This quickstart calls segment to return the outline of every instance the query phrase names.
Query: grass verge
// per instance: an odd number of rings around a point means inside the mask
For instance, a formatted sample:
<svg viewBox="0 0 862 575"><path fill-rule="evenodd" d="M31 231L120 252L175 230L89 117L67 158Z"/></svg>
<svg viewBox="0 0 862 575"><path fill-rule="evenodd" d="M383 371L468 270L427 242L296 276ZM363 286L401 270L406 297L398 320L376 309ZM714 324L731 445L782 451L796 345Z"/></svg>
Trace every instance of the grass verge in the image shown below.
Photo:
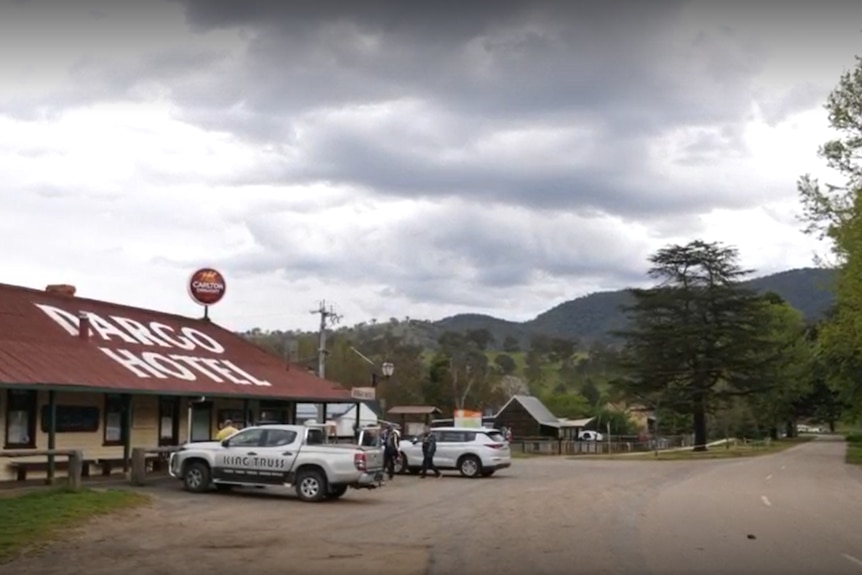
<svg viewBox="0 0 862 575"><path fill-rule="evenodd" d="M845 439L847 443L845 458L846 463L856 465L862 465L862 433L857 432L846 435Z"/></svg>
<svg viewBox="0 0 862 575"><path fill-rule="evenodd" d="M639 461L652 461L720 459L727 459L765 455L780 452L792 447L813 440L812 435L794 438L787 438L771 442L767 445L761 442L754 442L746 444L741 443L729 446L721 445L710 447L706 452L696 452L689 449L676 451L659 451L657 455L653 452L648 452L631 455L627 454L573 456L571 459L607 459L624 461L628 460Z"/></svg>
<svg viewBox="0 0 862 575"><path fill-rule="evenodd" d="M30 492L19 496L0 497L0 515L3 519L0 523L0 564L10 561L22 552L40 547L62 536L66 530L78 526L93 517L124 509L140 506L148 502L150 497L137 492L122 490L83 490L75 492L64 489L50 489L52 490Z"/></svg>

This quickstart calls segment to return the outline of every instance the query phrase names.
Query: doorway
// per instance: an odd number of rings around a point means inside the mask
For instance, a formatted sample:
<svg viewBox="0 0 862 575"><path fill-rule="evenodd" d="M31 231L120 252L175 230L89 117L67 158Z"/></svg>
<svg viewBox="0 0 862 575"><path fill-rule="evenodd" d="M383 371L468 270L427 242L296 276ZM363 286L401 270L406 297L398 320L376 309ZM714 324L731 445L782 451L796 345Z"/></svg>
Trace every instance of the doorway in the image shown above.
<svg viewBox="0 0 862 575"><path fill-rule="evenodd" d="M175 446L179 444L180 406L180 397L159 397L159 446Z"/></svg>
<svg viewBox="0 0 862 575"><path fill-rule="evenodd" d="M190 442L210 441L212 438L212 418L213 402L200 402L198 403L192 403L191 426Z"/></svg>

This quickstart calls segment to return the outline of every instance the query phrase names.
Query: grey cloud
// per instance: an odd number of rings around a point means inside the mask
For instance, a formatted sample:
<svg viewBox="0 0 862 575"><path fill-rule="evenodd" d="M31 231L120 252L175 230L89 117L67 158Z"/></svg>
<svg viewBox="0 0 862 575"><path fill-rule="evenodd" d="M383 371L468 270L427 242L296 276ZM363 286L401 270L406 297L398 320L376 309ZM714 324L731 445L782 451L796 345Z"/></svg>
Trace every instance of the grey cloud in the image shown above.
<svg viewBox="0 0 862 575"><path fill-rule="evenodd" d="M108 84L127 97L140 85L162 83L180 107L180 117L208 129L225 130L274 149L267 158L228 182L238 186L253 184L324 183L361 187L368 193L427 198L472 197L478 201L526 205L538 209L600 211L647 217L696 211L719 196L674 189L646 166L651 136L688 124L732 124L739 121L750 103L750 79L758 68L758 52L727 29L712 33L694 30L680 32L676 25L683 2L620 2L600 5L558 1L496 2L493 11L478 3L409 4L389 1L350 3L207 2L192 0L184 3L189 24L198 31L247 27L249 44L239 57L200 49L150 54L132 62L89 62L77 72L91 90L107 90ZM547 162L524 141L519 161L477 157L462 150L483 135L511 127L544 126L579 128L585 122L592 128L589 143L574 137L562 143L587 160ZM424 131L411 130L410 125L423 120L406 114L362 129L321 119L320 112L407 99L422 102L440 125ZM713 156L700 150L688 159L702 161ZM721 207L734 207L741 199L730 198ZM727 153L732 144L722 141L721 153Z"/></svg>
<svg viewBox="0 0 862 575"><path fill-rule="evenodd" d="M757 59L728 32L719 37L698 33L684 46L672 46L661 39L672 32L679 2L609 4L603 8L568 2L495 3L494 11L462 7L449 10L436 4L429 15L401 3L377 2L359 10L355 4L293 10L277 3L253 5L246 9L219 10L219 4L190 2L190 20L214 26L234 23L258 26L245 61L238 62L235 73L211 85L182 86L175 94L182 101L198 103L203 95L219 94L221 102L211 102L222 110L242 100L257 110L287 114L313 107L337 107L407 95L444 102L449 109L478 118L536 120L556 117L588 106L629 131L633 123L656 130L670 122L732 117L746 101L743 87Z"/></svg>
<svg viewBox="0 0 862 575"><path fill-rule="evenodd" d="M172 84L173 95L183 106L184 118L209 128L230 130L260 144L272 144L280 149L284 158L271 157L265 169L256 169L234 179L233 184L327 183L360 187L368 193L427 198L472 197L478 201L524 205L537 209L596 211L646 217L699 211L706 201L718 207L738 207L750 199L676 188L645 165L652 136L688 124L725 126L725 134L696 141L681 162L706 163L721 155L744 153L743 142L728 135L746 116L752 93L751 80L760 67L761 53L730 29L678 31L676 21L682 2L608 4L603 7L567 2L503 2L492 11L472 5L437 4L419 9L396 2L344 3L315 6L257 2L237 4L186 1L189 23L201 30L242 26L255 31L246 55L221 75ZM585 121L593 127L587 162L542 162L525 140L523 157L517 163L472 157L462 149L487 133L515 126L565 126L577 129ZM411 124L424 121L407 113L358 129L348 123L329 122L317 112L406 100L422 102L440 125L428 130L411 130ZM564 144L577 151L585 146L574 137Z"/></svg>
<svg viewBox="0 0 862 575"><path fill-rule="evenodd" d="M491 211L470 205L446 204L424 211L407 220L382 226L373 232L339 230L327 231L322 223L303 223L283 217L261 215L247 220L247 229L255 241L256 248L215 262L232 273L259 274L281 271L290 279L312 276L324 282L340 280L368 290L382 283L387 297L403 297L415 302L455 302L465 305L478 305L492 295L504 297L507 291L523 289L544 275L576 282L589 278L627 284L642 276L649 247L620 233L623 228L601 221L582 220L572 217L544 221L527 212L519 213L515 210Z"/></svg>

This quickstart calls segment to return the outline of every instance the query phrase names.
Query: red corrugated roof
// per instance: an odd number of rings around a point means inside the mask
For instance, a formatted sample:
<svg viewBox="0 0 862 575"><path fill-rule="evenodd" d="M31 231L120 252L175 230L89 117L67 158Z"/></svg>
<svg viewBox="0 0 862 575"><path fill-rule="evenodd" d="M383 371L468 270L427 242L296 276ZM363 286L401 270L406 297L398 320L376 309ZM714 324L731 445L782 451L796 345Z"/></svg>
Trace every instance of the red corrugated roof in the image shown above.
<svg viewBox="0 0 862 575"><path fill-rule="evenodd" d="M57 294L0 283L0 384L14 385L76 386L109 390L156 392L176 394L296 399L326 401L350 401L350 392L316 376L299 366L286 367L284 362L236 334L211 322L106 302ZM80 312L87 312L91 326L89 340L77 336Z"/></svg>

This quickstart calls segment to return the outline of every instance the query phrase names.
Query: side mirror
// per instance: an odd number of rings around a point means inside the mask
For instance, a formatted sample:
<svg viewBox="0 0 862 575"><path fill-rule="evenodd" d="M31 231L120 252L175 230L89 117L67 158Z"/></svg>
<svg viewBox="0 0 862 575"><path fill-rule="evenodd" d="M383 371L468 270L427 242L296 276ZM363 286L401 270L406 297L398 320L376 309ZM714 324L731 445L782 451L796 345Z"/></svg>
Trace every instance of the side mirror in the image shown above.
<svg viewBox="0 0 862 575"><path fill-rule="evenodd" d="M414 437L414 438L411 439L411 442L415 445L418 441L418 439Z"/></svg>
<svg viewBox="0 0 862 575"><path fill-rule="evenodd" d="M222 447L229 447L229 439L225 439L220 442L220 443Z"/></svg>

